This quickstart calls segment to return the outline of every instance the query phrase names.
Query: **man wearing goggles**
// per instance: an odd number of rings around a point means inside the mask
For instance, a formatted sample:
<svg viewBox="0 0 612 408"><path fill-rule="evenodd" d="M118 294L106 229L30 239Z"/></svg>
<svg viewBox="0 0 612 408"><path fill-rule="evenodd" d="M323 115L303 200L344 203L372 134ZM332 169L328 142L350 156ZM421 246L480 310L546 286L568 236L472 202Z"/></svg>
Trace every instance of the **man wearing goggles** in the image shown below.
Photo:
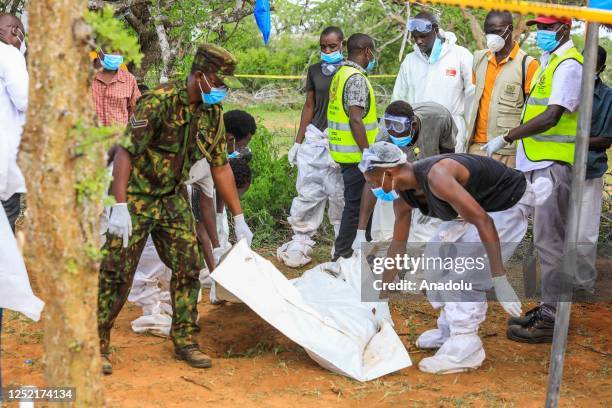
<svg viewBox="0 0 612 408"><path fill-rule="evenodd" d="M390 142L399 147L406 155L408 162L415 162L435 155L454 152L457 128L449 111L441 105L433 102L427 102L411 105L403 101L395 101L388 106L379 124L379 131L376 140ZM352 247L357 251L365 240L365 232L368 221L373 213L376 205L379 207L375 210L388 219L394 216L392 205L385 203L385 197L370 195L368 200L362 200L358 231ZM413 213L409 242L426 242L432 237L440 223L437 219L424 216L416 208ZM378 217L374 216L372 229L376 231L375 221Z"/></svg>
<svg viewBox="0 0 612 408"><path fill-rule="evenodd" d="M421 12L408 21L408 27L414 42L413 52L407 55L402 64L395 83L392 97L392 101L402 100L412 104L430 101L438 103L450 111L458 129L455 151L462 152L465 148L466 126L466 117L465 106L470 106L474 91L474 86L472 82L472 55L468 50L456 44L457 37L452 33L443 31L440 27L438 21L431 13Z"/></svg>

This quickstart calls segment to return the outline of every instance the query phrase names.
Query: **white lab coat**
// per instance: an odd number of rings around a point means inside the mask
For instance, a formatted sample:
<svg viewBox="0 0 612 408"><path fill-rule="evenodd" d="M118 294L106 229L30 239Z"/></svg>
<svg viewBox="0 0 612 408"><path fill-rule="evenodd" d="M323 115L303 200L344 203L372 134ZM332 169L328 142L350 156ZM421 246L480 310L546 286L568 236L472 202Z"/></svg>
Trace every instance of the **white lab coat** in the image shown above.
<svg viewBox="0 0 612 408"><path fill-rule="evenodd" d="M0 199L5 200L9 198L16 192L22 193L26 191L25 180L17 164L17 154L26 117L26 111L28 100L28 84L29 80L24 57L15 47L0 42L0 143L2 147L0 151Z"/></svg>
<svg viewBox="0 0 612 408"><path fill-rule="evenodd" d="M23 176L17 164L17 154L22 132L28 100L28 76L23 55L15 48L0 42L0 199L5 200L11 197L15 192L25 192L25 184ZM33 294L24 262L11 229L4 209L0 206L0 236L2 240L0 247L0 308L10 309L21 313L34 320L39 320L44 303Z"/></svg>
<svg viewBox="0 0 612 408"><path fill-rule="evenodd" d="M411 104L430 101L436 102L447 108L451 113L458 129L456 144L456 152L464 152L467 133L467 120L473 99L475 87L472 83L472 68L473 56L467 49L456 44L456 37L453 33L440 30L441 35L445 38L439 60L433 64L429 63L427 59L415 45L413 53L408 54L401 65L395 84L391 101L403 100Z"/></svg>

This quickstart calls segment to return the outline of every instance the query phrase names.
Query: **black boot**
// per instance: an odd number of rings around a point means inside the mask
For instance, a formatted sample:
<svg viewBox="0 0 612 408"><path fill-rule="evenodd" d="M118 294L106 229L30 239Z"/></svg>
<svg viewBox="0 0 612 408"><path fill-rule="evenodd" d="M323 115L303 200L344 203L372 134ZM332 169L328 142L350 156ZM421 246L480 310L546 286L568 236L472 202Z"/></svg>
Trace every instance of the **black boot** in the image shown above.
<svg viewBox="0 0 612 408"><path fill-rule="evenodd" d="M524 325L512 325L508 327L507 332L508 339L519 342L530 343L534 344L539 343L552 343L555 322L553 318L542 312L542 309L539 310L533 313L529 322Z"/></svg>
<svg viewBox="0 0 612 408"><path fill-rule="evenodd" d="M507 326L518 325L523 326L527 324L531 321L535 314L539 312L542 306L540 305L539 305L535 307L526 312L524 316L514 317L510 317L507 322Z"/></svg>
<svg viewBox="0 0 612 408"><path fill-rule="evenodd" d="M198 368L208 368L212 366L212 361L210 357L202 352L199 348L197 344L193 344L182 347L175 347L175 357L180 360L183 360L193 367Z"/></svg>
<svg viewBox="0 0 612 408"><path fill-rule="evenodd" d="M108 354L103 354L101 355L102 369L102 373L105 375L111 375L113 371L112 365L110 361L109 356Z"/></svg>

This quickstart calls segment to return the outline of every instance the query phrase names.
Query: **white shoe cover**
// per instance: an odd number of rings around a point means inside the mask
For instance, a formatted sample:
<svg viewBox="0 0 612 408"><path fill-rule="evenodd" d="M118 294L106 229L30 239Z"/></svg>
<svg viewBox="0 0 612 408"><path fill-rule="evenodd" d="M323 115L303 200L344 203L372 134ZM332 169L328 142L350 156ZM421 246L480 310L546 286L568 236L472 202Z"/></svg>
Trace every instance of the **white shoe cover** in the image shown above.
<svg viewBox="0 0 612 408"><path fill-rule="evenodd" d="M482 342L476 333L471 333L467 334L460 334L451 336L441 347L434 356L422 359L419 364L419 368L421 371L433 374L446 374L457 373L476 369L480 367L485 358L485 353Z"/></svg>
<svg viewBox="0 0 612 408"><path fill-rule="evenodd" d="M423 349L436 349L441 347L448 339L450 335L450 329L446 326L446 330L438 328L428 330L421 334L416 341L416 347Z"/></svg>
<svg viewBox="0 0 612 408"><path fill-rule="evenodd" d="M162 337L168 337L171 329L172 317L166 314L153 314L151 315L144 315L131 322L132 330L137 333L145 333L147 332L154 335Z"/></svg>
<svg viewBox="0 0 612 408"><path fill-rule="evenodd" d="M293 268L298 268L304 266L312 261L311 255L315 242L311 240L293 240L284 244L277 249L277 259L286 265Z"/></svg>

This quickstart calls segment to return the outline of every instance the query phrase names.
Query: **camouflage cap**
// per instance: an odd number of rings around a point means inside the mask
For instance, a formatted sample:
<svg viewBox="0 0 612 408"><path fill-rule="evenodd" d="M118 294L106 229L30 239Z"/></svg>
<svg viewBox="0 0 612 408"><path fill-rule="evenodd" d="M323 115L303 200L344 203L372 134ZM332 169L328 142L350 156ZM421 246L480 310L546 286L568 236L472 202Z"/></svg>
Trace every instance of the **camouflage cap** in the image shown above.
<svg viewBox="0 0 612 408"><path fill-rule="evenodd" d="M198 46L193 62L193 66L204 68L208 68L209 71L217 75L217 76L227 87L235 89L243 87L242 83L234 76L234 72L237 62L236 58L228 51L224 48L214 44L205 43Z"/></svg>

